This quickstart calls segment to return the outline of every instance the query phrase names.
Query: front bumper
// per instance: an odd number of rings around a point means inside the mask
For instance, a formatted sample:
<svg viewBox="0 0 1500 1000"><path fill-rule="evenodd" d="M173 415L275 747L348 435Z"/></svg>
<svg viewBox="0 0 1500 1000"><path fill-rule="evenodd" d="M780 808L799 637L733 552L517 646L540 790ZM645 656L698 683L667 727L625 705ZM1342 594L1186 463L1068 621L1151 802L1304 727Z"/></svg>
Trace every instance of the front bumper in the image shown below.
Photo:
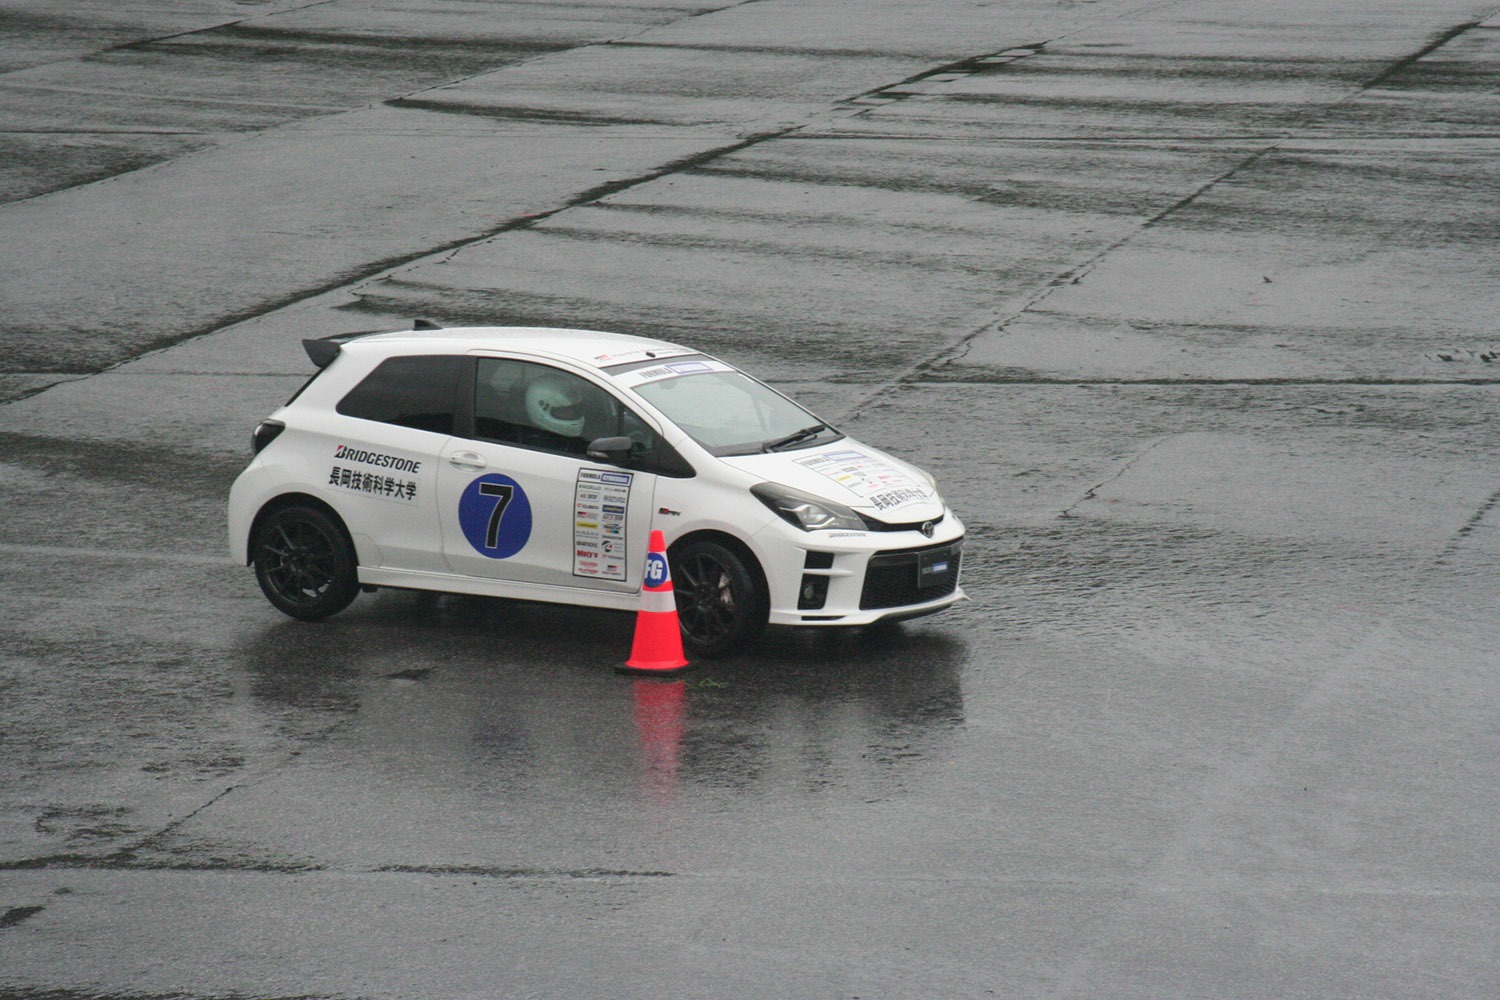
<svg viewBox="0 0 1500 1000"><path fill-rule="evenodd" d="M772 605L769 619L772 624L811 625L865 625L880 621L917 617L939 611L967 597L960 586L964 534L962 525L949 513L931 539L916 531L892 532L796 532L792 537L780 532L778 551L789 555L766 562Z"/></svg>

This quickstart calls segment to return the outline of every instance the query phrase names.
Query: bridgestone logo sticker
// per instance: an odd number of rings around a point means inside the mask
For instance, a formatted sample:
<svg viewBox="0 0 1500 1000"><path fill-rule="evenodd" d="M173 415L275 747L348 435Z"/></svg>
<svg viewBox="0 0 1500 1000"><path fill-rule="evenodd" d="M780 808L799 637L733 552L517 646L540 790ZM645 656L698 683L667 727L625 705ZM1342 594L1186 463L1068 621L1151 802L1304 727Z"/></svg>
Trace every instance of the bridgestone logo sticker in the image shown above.
<svg viewBox="0 0 1500 1000"><path fill-rule="evenodd" d="M404 475L391 475L352 467L349 463L361 464L396 473L407 473L414 476L420 473L422 461L388 454L356 449L340 443L335 449L334 460L343 464L334 464L331 468L327 485L373 497L410 503L416 501L418 494L418 482Z"/></svg>
<svg viewBox="0 0 1500 1000"><path fill-rule="evenodd" d="M421 461L380 453L351 449L346 445L338 444L333 459L347 462L360 463L382 468L388 468L394 471L416 474L420 472Z"/></svg>

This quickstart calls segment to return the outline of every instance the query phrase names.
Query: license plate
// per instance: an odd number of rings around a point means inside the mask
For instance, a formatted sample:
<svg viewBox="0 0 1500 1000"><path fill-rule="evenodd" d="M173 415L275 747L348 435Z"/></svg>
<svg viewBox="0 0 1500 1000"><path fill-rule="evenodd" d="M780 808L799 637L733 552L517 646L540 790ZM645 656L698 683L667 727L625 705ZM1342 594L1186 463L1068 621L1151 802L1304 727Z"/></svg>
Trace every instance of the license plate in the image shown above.
<svg viewBox="0 0 1500 1000"><path fill-rule="evenodd" d="M956 555L950 550L920 553L918 561L918 584L920 588L938 586L946 583L952 571Z"/></svg>

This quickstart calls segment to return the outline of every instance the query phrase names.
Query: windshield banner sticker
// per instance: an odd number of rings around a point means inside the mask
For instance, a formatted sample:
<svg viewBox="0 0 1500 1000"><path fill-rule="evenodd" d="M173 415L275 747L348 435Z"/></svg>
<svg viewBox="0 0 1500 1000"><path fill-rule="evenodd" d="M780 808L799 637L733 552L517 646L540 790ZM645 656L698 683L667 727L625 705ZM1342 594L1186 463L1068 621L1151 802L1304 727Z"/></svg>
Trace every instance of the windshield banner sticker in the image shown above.
<svg viewBox="0 0 1500 1000"><path fill-rule="evenodd" d="M678 362L668 362L658 366L636 369L617 376L618 381L629 387L634 388L649 382L688 375L724 371L735 371L732 367L722 362L711 360L693 360Z"/></svg>
<svg viewBox="0 0 1500 1000"><path fill-rule="evenodd" d="M622 581L627 578L626 519L633 473L587 469L581 469L578 473L575 490L574 560L573 576Z"/></svg>
<svg viewBox="0 0 1500 1000"><path fill-rule="evenodd" d="M928 499L928 494L916 481L890 464L858 450L849 449L826 453L796 460L799 464L836 482L882 511Z"/></svg>
<svg viewBox="0 0 1500 1000"><path fill-rule="evenodd" d="M670 357L693 353L690 349L679 347L659 347L633 349L617 353L601 353L593 357L594 363L601 367L605 367L649 359Z"/></svg>

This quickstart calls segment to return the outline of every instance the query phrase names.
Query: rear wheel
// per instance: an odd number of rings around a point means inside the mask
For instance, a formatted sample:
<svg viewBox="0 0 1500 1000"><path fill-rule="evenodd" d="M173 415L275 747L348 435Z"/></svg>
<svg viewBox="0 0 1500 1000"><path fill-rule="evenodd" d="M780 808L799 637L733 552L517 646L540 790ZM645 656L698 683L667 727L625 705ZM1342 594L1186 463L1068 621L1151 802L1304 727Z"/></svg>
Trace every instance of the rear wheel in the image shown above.
<svg viewBox="0 0 1500 1000"><path fill-rule="evenodd" d="M688 541L670 552L673 588L685 646L690 653L711 658L724 655L752 642L767 625L769 598L759 577L733 549L716 542L705 539Z"/></svg>
<svg viewBox="0 0 1500 1000"><path fill-rule="evenodd" d="M348 606L359 591L355 552L342 527L329 515L313 507L297 505L283 508L268 516L258 529L252 544L253 565L259 585L272 604L285 613L298 619L315 620L332 615Z"/></svg>

